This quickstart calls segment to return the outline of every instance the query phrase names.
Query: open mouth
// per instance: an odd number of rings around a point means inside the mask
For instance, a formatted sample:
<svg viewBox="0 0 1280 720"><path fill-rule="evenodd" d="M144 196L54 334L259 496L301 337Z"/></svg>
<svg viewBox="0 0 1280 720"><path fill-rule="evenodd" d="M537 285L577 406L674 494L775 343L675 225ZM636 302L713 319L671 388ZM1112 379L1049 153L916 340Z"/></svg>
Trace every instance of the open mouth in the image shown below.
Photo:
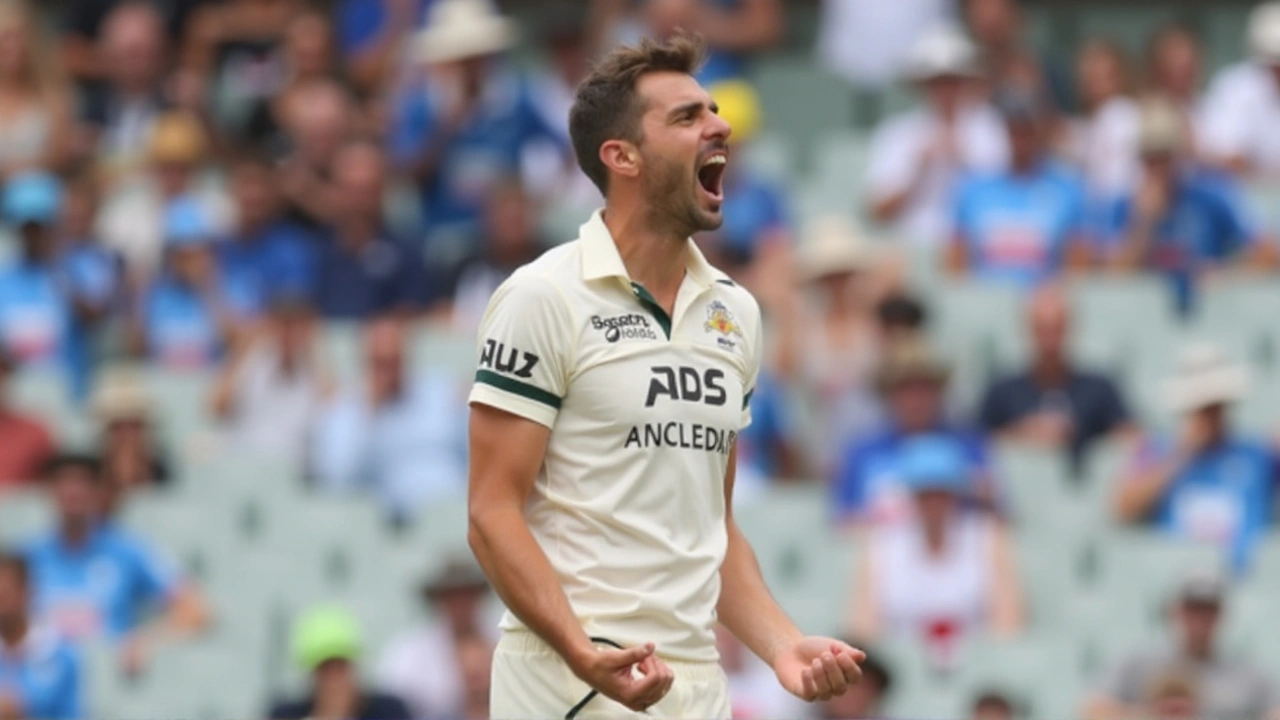
<svg viewBox="0 0 1280 720"><path fill-rule="evenodd" d="M705 159L700 166L697 173L698 182L705 193L715 201L723 201L723 179L727 164L727 155L722 151L718 151Z"/></svg>

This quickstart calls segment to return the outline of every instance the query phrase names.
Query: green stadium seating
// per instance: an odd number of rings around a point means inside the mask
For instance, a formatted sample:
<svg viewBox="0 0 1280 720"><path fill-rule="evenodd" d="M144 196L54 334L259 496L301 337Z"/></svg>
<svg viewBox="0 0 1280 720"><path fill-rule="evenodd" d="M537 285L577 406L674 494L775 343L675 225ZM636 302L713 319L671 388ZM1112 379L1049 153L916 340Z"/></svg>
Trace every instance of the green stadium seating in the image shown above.
<svg viewBox="0 0 1280 720"><path fill-rule="evenodd" d="M37 535L53 528L55 520L53 510L46 493L40 487L28 487L0 492L0 546L10 546L25 542Z"/></svg>
<svg viewBox="0 0 1280 720"><path fill-rule="evenodd" d="M21 370L12 382L12 401L16 407L34 415L41 420L60 445L67 449L86 450L94 440L92 420L84 408L75 405L66 376L62 372L33 369Z"/></svg>
<svg viewBox="0 0 1280 720"><path fill-rule="evenodd" d="M762 107L767 108L770 131L784 135L801 156L806 156L816 139L829 130L853 127L853 94L843 80L815 66L809 54L793 56L779 56L762 59L754 67L754 79Z"/></svg>

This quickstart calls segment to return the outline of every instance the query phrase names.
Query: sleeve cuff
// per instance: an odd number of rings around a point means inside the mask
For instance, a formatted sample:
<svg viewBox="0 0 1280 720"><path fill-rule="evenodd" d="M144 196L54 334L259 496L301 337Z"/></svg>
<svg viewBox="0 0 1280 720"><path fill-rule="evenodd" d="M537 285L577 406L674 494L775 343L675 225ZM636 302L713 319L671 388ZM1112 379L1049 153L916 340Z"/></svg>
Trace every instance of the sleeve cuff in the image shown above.
<svg viewBox="0 0 1280 720"><path fill-rule="evenodd" d="M553 426L561 404L560 398L549 392L489 371L482 370L476 373L476 379L469 397L469 404L477 403L490 406L536 422L549 428Z"/></svg>

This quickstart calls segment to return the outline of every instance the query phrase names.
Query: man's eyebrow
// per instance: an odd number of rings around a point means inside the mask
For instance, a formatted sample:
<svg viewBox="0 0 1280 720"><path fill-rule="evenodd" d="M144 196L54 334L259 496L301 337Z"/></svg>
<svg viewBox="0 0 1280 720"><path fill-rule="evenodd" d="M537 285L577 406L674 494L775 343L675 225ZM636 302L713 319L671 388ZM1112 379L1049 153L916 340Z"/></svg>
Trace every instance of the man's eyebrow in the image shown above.
<svg viewBox="0 0 1280 720"><path fill-rule="evenodd" d="M704 101L699 100L697 101L691 101L680 105L672 109L669 113L668 117L673 119L687 115L693 115L695 111L707 106ZM713 103L711 106L712 111L715 112L717 108Z"/></svg>

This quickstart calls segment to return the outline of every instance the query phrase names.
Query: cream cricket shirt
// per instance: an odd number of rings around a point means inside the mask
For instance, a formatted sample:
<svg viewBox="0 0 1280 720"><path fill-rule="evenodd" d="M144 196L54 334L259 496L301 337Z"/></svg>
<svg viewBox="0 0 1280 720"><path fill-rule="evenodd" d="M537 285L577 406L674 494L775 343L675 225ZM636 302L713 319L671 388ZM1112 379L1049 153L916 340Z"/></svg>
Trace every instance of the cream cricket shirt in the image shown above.
<svg viewBox="0 0 1280 720"><path fill-rule="evenodd" d="M525 514L532 531L555 569L569 601L587 632L629 646L651 640L665 658L688 661L716 661L713 627L720 588L719 571L726 549L724 478L736 434L751 421L747 405L760 365L760 316L753 296L709 265L690 240L687 271L670 318L629 276L599 211L580 230L580 239L552 250L517 272L494 293L479 330L479 364L470 402L493 406L548 426L551 431L546 457ZM523 625L509 612L501 625L509 630Z"/></svg>

